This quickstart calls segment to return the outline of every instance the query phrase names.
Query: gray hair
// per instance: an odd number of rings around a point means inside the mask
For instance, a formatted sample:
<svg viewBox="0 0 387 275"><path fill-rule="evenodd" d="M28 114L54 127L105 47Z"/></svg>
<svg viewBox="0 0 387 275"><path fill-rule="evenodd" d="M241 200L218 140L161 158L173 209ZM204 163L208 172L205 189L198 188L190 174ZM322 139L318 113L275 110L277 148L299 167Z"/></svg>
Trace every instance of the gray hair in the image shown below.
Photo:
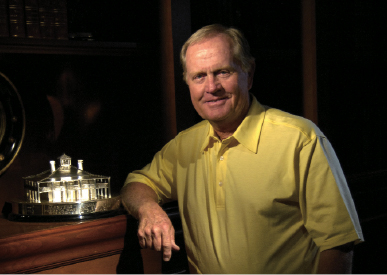
<svg viewBox="0 0 387 275"><path fill-rule="evenodd" d="M223 34L227 36L230 40L233 53L234 61L241 67L244 72L249 72L251 68L254 63L254 58L250 52L250 47L247 41L242 32L235 28L228 28L223 26L219 24L214 24L203 27L194 33L185 43L182 48L180 55L180 61L183 68L183 77L186 82L186 54L188 47L204 40L210 38Z"/></svg>

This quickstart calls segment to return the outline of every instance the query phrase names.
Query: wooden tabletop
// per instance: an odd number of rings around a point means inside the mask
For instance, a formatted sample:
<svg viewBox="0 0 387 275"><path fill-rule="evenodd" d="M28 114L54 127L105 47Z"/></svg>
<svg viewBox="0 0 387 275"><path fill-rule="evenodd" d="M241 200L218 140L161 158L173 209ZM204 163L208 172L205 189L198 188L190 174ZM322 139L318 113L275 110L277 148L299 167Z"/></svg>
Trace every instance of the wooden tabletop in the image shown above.
<svg viewBox="0 0 387 275"><path fill-rule="evenodd" d="M119 215L114 217L78 222L32 223L34 222L17 222L9 221L4 218L0 218L0 273L31 273L63 265L116 254L120 253L123 248L127 222L127 215Z"/></svg>

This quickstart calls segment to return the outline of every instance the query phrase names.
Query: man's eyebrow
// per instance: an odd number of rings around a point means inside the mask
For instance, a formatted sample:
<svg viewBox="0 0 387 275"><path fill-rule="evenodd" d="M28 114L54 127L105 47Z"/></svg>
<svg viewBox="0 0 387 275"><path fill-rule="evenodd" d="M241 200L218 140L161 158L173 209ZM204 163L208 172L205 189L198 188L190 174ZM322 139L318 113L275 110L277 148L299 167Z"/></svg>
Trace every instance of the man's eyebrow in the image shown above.
<svg viewBox="0 0 387 275"><path fill-rule="evenodd" d="M221 66L215 67L212 71L211 69L210 73L215 73L224 70L234 71L236 70L235 66L229 65L224 65L226 66ZM192 77L199 74L207 74L207 71L203 69L204 70L191 71L193 72L187 74L189 75L187 76Z"/></svg>
<svg viewBox="0 0 387 275"><path fill-rule="evenodd" d="M203 70L197 70L199 71L195 71L188 74L189 77L193 77L200 74L207 74L207 72Z"/></svg>
<svg viewBox="0 0 387 275"><path fill-rule="evenodd" d="M221 70L225 70L234 71L235 69L235 67L230 65L226 65L228 66L219 67L218 69L214 70L214 72L221 71Z"/></svg>

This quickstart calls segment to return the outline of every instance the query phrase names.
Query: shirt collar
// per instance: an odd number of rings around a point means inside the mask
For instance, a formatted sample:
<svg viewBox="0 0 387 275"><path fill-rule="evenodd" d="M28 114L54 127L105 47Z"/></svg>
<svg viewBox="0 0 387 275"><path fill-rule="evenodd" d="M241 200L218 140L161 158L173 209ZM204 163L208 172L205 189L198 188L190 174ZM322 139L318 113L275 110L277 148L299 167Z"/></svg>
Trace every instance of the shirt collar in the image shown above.
<svg viewBox="0 0 387 275"><path fill-rule="evenodd" d="M259 140L264 119L265 115L265 109L257 100L254 95L251 94L252 102L248 113L245 118L239 126L232 136L235 139L241 144L254 153L257 153ZM213 127L208 122L208 127L207 136L201 148L201 153L209 146L211 139L218 139L215 134Z"/></svg>

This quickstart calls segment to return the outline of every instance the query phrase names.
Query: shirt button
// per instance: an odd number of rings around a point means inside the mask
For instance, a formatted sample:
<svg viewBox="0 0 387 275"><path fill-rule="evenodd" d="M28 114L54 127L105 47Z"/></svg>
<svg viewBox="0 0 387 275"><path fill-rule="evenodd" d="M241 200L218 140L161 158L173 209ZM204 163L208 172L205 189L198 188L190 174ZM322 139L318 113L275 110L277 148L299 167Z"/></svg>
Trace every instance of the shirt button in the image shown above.
<svg viewBox="0 0 387 275"><path fill-rule="evenodd" d="M220 158L221 161L225 159L224 158L222 155Z"/></svg>
<svg viewBox="0 0 387 275"><path fill-rule="evenodd" d="M223 186L223 183L221 182L219 182L219 186Z"/></svg>

